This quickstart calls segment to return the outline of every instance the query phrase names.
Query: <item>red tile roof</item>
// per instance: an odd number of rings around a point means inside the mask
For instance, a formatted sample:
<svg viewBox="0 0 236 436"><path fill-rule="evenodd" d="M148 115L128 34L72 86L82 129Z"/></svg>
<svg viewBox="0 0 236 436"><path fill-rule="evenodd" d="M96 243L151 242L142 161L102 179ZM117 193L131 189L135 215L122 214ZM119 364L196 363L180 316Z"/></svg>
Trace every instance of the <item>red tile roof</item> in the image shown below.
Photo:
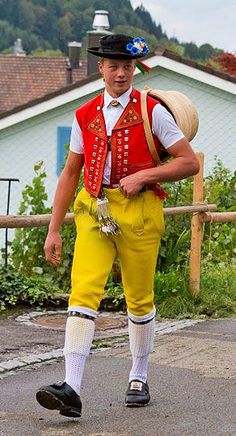
<svg viewBox="0 0 236 436"><path fill-rule="evenodd" d="M66 57L51 57L13 56L0 56L0 113L5 112L39 98L45 96L66 86L67 84L67 66ZM72 69L72 74L73 84L83 79L87 76L87 60L82 60L80 69Z"/></svg>

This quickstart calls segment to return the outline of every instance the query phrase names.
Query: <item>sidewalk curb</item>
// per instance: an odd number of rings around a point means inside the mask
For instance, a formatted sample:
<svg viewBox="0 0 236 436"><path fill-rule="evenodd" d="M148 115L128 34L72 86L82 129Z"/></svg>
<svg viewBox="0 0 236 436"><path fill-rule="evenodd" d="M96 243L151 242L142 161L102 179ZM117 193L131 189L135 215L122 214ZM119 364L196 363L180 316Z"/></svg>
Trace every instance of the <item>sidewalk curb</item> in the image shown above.
<svg viewBox="0 0 236 436"><path fill-rule="evenodd" d="M29 366L40 363L46 363L55 360L63 358L63 349L59 348L46 353L36 354L27 355L22 357L16 358L6 361L0 362L0 377L12 371L15 371L19 369L24 369ZM114 339L117 346L121 346L124 345L124 338L126 338L125 342L127 342L128 333L128 329L126 326L121 333L121 328L117 334L113 331L110 336L106 336L95 339L94 344L92 348L92 352L102 349L110 347L114 344ZM205 320L200 319L198 320L184 320L178 321L174 320L157 323L155 330L156 335L159 336L166 334L173 333L177 331L204 321Z"/></svg>

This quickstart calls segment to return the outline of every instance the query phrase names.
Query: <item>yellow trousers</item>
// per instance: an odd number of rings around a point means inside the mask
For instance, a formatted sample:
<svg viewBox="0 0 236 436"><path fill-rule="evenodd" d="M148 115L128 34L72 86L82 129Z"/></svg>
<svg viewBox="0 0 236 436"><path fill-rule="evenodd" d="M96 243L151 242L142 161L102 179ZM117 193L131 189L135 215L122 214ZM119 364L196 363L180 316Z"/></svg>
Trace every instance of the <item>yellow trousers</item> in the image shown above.
<svg viewBox="0 0 236 436"><path fill-rule="evenodd" d="M120 224L121 234L114 236L107 236L99 231L98 223L95 217L96 209L96 199L83 188L79 193L74 204L75 221L77 232L72 269L72 290L68 306L80 306L97 311L100 303L109 274L116 256L120 258L123 285L128 311L136 316L143 316L151 312L154 306L153 301L154 296L153 285L153 280L160 243L164 228L163 210L161 200L150 190L140 193L132 199L126 199L119 189L104 189L109 202L110 215Z"/></svg>

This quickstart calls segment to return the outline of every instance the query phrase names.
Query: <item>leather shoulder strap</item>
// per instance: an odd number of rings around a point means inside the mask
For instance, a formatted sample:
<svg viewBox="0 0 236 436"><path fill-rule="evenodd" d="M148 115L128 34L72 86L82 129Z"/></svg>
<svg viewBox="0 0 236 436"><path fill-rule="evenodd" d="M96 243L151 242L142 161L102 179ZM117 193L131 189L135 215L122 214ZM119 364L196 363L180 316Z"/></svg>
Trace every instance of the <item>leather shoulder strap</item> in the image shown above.
<svg viewBox="0 0 236 436"><path fill-rule="evenodd" d="M161 162L155 146L148 115L147 106L147 95L150 89L146 86L141 92L141 111L144 124L144 129L149 149L150 152L153 158L156 165L161 165Z"/></svg>

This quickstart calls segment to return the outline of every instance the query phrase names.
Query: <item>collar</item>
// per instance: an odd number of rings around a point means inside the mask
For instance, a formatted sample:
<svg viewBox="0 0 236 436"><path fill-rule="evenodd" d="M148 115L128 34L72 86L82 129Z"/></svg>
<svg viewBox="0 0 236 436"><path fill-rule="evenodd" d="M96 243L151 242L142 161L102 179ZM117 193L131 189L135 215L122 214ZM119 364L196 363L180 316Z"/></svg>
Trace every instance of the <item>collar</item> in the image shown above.
<svg viewBox="0 0 236 436"><path fill-rule="evenodd" d="M117 98L115 98L115 100L117 100L124 109L130 101L130 95L132 91L132 87L130 87L127 91ZM114 100L114 98L110 96L110 95L105 88L104 95L104 107L108 107L108 106L112 100Z"/></svg>

